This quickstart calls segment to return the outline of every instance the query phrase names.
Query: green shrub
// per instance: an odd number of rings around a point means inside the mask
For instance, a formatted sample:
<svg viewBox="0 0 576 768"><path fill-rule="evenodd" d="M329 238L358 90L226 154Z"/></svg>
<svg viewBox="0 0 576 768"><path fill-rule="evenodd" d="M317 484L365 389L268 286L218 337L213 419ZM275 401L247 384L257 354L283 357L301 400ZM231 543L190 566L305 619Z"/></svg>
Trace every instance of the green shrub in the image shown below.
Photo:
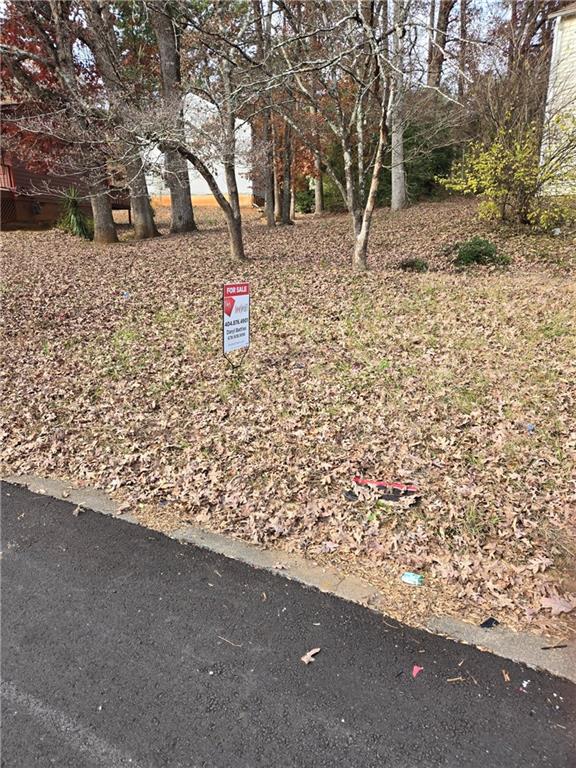
<svg viewBox="0 0 576 768"><path fill-rule="evenodd" d="M66 191L64 198L63 212L57 224L60 229L72 235L81 237L90 241L93 237L93 223L80 208L80 199L76 189L72 187Z"/></svg>
<svg viewBox="0 0 576 768"><path fill-rule="evenodd" d="M570 210L549 196L557 189L576 189L576 175L572 161L576 139L576 118L557 116L545 130L545 140L541 141L539 125L533 124L515 129L500 127L491 142L475 142L469 146L462 160L453 165L451 176L437 179L446 189L459 193L481 195L479 214L481 218L530 226L545 231L552 229L570 220Z"/></svg>
<svg viewBox="0 0 576 768"><path fill-rule="evenodd" d="M401 270L406 271L418 272L420 273L428 271L429 267L427 261L417 258L406 258L401 261L399 265Z"/></svg>
<svg viewBox="0 0 576 768"><path fill-rule="evenodd" d="M315 207L315 193L313 189L307 189L300 191L296 191L295 196L295 207L297 212L305 214L313 212Z"/></svg>
<svg viewBox="0 0 576 768"><path fill-rule="evenodd" d="M510 263L510 257L498 253L495 245L486 239L476 236L458 246L458 250L456 258L454 262L456 266L463 267L474 264L485 265L506 265Z"/></svg>

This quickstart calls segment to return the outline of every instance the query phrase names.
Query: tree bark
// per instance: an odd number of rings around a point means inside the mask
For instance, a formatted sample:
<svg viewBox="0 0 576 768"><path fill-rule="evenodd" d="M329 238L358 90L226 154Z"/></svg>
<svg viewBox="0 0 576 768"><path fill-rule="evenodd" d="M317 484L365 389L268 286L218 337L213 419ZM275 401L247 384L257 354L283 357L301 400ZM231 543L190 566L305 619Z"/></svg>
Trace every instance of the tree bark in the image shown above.
<svg viewBox="0 0 576 768"><path fill-rule="evenodd" d="M246 258L244 249L242 231L241 213L237 183L234 164L230 162L225 162L225 175L230 203L230 214L226 216L230 239L231 253L232 257L238 260L243 260Z"/></svg>
<svg viewBox="0 0 576 768"><path fill-rule="evenodd" d="M434 54L434 44L436 25L436 0L430 0L429 19L428 44L427 62L429 74Z"/></svg>
<svg viewBox="0 0 576 768"><path fill-rule="evenodd" d="M266 222L268 227L275 227L276 223L275 218L275 184L274 161L273 138L271 124L271 116L269 110L265 110L263 117L264 129L265 157L264 179L265 195L265 208Z"/></svg>
<svg viewBox="0 0 576 768"><path fill-rule="evenodd" d="M391 208L394 212L407 206L407 195L404 156L404 78L403 74L404 66L402 31L406 16L406 0L394 0L394 10L393 63L394 67L390 117L391 127Z"/></svg>
<svg viewBox="0 0 576 768"><path fill-rule="evenodd" d="M397 103L393 108L391 124L391 210L395 211L405 208L408 202L407 196L406 179L404 160L404 132L403 119L401 113L401 104Z"/></svg>
<svg viewBox="0 0 576 768"><path fill-rule="evenodd" d="M128 178L128 184L130 191L131 205L135 238L139 240L159 236L154 220L152 208L150 202L143 166L140 157L136 156L125 161L126 170Z"/></svg>
<svg viewBox="0 0 576 768"><path fill-rule="evenodd" d="M382 111L378 143L374 165L372 171L371 181L365 206L360 230L355 239L355 243L353 259L353 265L356 271L367 271L367 251L368 241L376 200L384 150L387 142L387 137L385 109L383 107Z"/></svg>
<svg viewBox="0 0 576 768"><path fill-rule="evenodd" d="M445 50L450 13L455 6L456 0L440 0L434 40L429 63L427 79L427 85L436 88L440 87L443 64L445 59Z"/></svg>
<svg viewBox="0 0 576 768"><path fill-rule="evenodd" d="M324 212L325 206L324 197L323 176L320 150L315 153L315 177L314 181L315 197L315 210L314 208L315 215L320 215Z"/></svg>
<svg viewBox="0 0 576 768"><path fill-rule="evenodd" d="M230 241L230 252L233 259L240 261L246 260L246 257L244 249L241 219L232 214L231 216L227 216L227 224Z"/></svg>
<svg viewBox="0 0 576 768"><path fill-rule="evenodd" d="M265 102L268 106L263 113L263 139L265 151L264 176L264 193L266 222L268 227L276 226L274 207L274 160L270 102L266 95ZM261 0L252 0L255 22L257 45L257 54L259 61L263 60L270 45L271 25L271 0L267 4L266 22L263 24L264 8Z"/></svg>
<svg viewBox="0 0 576 768"><path fill-rule="evenodd" d="M177 152L169 151L165 155L166 182L170 190L171 202L171 214L170 233L180 233L197 231L191 199L191 195L187 165Z"/></svg>
<svg viewBox="0 0 576 768"><path fill-rule="evenodd" d="M177 34L173 19L168 15L171 7L166 3L154 3L151 7L151 19L158 45L162 78L163 97L168 104L181 94L180 52ZM171 201L171 217L170 232L175 233L189 232L197 230L192 205L189 178L186 163L177 152L169 151L165 155L166 182L170 191ZM176 128L182 136L184 132L182 111L180 108L176 123Z"/></svg>
<svg viewBox="0 0 576 768"><path fill-rule="evenodd" d="M93 242L103 244L118 243L116 227L113 217L111 203L110 199L107 193L107 186L103 180L90 186L90 200L92 211L94 230Z"/></svg>
<svg viewBox="0 0 576 768"><path fill-rule="evenodd" d="M238 260L244 260L246 257L244 252L238 190L235 177L234 164L225 162L225 172L230 202L226 198L220 189L214 176L204 162L196 155L183 145L172 146L200 173L207 183L218 204L225 215L229 232L230 240L231 255Z"/></svg>
<svg viewBox="0 0 576 768"><path fill-rule="evenodd" d="M460 31L459 52L458 59L459 63L458 82L458 97L461 102L464 97L466 82L465 75L467 56L467 0L460 0Z"/></svg>
<svg viewBox="0 0 576 768"><path fill-rule="evenodd" d="M292 149L292 139L291 128L289 124L285 122L284 129L283 154L283 170L282 191L281 224L292 224L293 222L290 216L291 200L291 195Z"/></svg>

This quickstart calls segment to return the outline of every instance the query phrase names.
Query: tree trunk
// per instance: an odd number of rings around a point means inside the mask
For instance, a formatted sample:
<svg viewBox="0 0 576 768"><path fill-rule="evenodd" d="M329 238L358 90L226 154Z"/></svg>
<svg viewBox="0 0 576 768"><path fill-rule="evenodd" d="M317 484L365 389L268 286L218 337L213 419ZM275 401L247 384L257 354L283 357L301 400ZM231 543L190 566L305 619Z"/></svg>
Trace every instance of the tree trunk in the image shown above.
<svg viewBox="0 0 576 768"><path fill-rule="evenodd" d="M229 160L225 164L225 174L230 205L230 210L227 214L227 222L229 233L231 254L234 259L241 260L246 260L243 242L242 224L238 190L234 162Z"/></svg>
<svg viewBox="0 0 576 768"><path fill-rule="evenodd" d="M354 236L357 237L360 231L362 218L362 214L359 208L355 175L353 165L352 152L346 141L342 140L342 144L344 163L344 169L346 189L346 201L347 207L352 219Z"/></svg>
<svg viewBox="0 0 576 768"><path fill-rule="evenodd" d="M315 210L314 208L315 215L319 215L323 213L325 208L324 197L323 176L320 150L315 153L315 177L314 181L315 197Z"/></svg>
<svg viewBox="0 0 576 768"><path fill-rule="evenodd" d="M234 163L229 156L224 165L230 203L226 198L220 188L213 174L204 162L186 147L179 145L174 148L200 173L207 183L218 204L225 215L229 232L231 253L234 258L241 260L246 259L243 244L241 214L239 202L239 197L235 175Z"/></svg>
<svg viewBox="0 0 576 768"><path fill-rule="evenodd" d="M367 250L369 237L382 165L382 160L385 147L388 139L386 125L386 99L383 100L381 117L379 129L379 139L372 173L370 186L363 215L360 229L355 238L355 242L353 258L353 266L356 271L366 271L368 267L367 262Z"/></svg>
<svg viewBox="0 0 576 768"><path fill-rule="evenodd" d="M138 156L125 162L130 192L131 205L135 238L139 240L159 236L159 234L154 221L152 208L150 202L143 166L140 157Z"/></svg>
<svg viewBox="0 0 576 768"><path fill-rule="evenodd" d="M273 165L274 200L274 211L275 221L279 222L281 218L281 195L280 182L278 170L278 155L277 136L274 124L272 124L272 143Z"/></svg>
<svg viewBox="0 0 576 768"><path fill-rule="evenodd" d="M282 191L281 224L293 224L290 214L291 202L291 196L292 144L291 127L285 122L284 129L283 154L283 170Z"/></svg>
<svg viewBox="0 0 576 768"><path fill-rule="evenodd" d="M363 107L362 98L361 96L358 106L356 122L357 140L357 157L358 179L358 192L361 204L363 207L365 200L365 180L364 176L365 172L364 165L364 112Z"/></svg>
<svg viewBox="0 0 576 768"><path fill-rule="evenodd" d="M429 17L428 49L427 59L428 73L430 72L434 55L434 44L436 25L436 0L430 0Z"/></svg>
<svg viewBox="0 0 576 768"><path fill-rule="evenodd" d="M271 120L270 99L265 95L265 102L268 106L263 113L263 138L265 150L264 175L264 193L266 222L268 227L274 227L276 223L274 209L274 165L273 140ZM257 54L259 61L263 60L266 52L270 46L271 24L271 10L272 0L266 2L266 15L264 11L264 6L260 0L252 0L255 24L257 47ZM264 17L266 20L263 24Z"/></svg>
<svg viewBox="0 0 576 768"><path fill-rule="evenodd" d="M295 180L294 175L292 175L290 197L290 217L293 222L295 218L296 208L296 197Z"/></svg>
<svg viewBox="0 0 576 768"><path fill-rule="evenodd" d="M113 217L110 199L107 193L107 189L106 185L103 181L90 187L90 199L94 228L94 235L93 240L95 243L106 244L118 242L116 227Z"/></svg>
<svg viewBox="0 0 576 768"><path fill-rule="evenodd" d="M266 222L268 227L275 227L275 182L273 136L272 131L270 110L265 110L263 118L264 126L265 160L264 176L265 198L265 208Z"/></svg>
<svg viewBox="0 0 576 768"><path fill-rule="evenodd" d="M169 4L161 2L151 4L151 19L158 45L162 78L163 99L169 104L181 90L180 52L178 38L173 20L169 14L170 10ZM166 181L170 191L171 201L171 217L170 232L175 233L197 231L193 210L188 172L186 161L176 151L170 151L165 154ZM183 138L183 117L181 109L176 119L176 129Z"/></svg>
<svg viewBox="0 0 576 768"><path fill-rule="evenodd" d="M392 211L403 209L407 204L407 196L404 157L404 62L402 30L406 17L406 0L394 0L394 24L395 30L393 36L393 65L394 69L390 119L391 127L391 206Z"/></svg>
<svg viewBox="0 0 576 768"><path fill-rule="evenodd" d="M242 228L241 219L234 216L234 215L227 216L227 224L230 241L230 252L233 259L240 261L246 260L243 242Z"/></svg>
<svg viewBox="0 0 576 768"><path fill-rule="evenodd" d="M171 214L170 233L180 233L197 231L192 204L187 164L176 151L171 150L165 153L165 159L166 181L170 191L171 201Z"/></svg>
<svg viewBox="0 0 576 768"><path fill-rule="evenodd" d="M467 0L460 0L460 31L459 52L458 95L460 102L464 97L466 82L465 75L467 55Z"/></svg>
<svg viewBox="0 0 576 768"><path fill-rule="evenodd" d="M456 0L440 0L434 42L429 63L427 79L427 85L436 88L440 87L443 64L445 59L445 50L450 13L455 6Z"/></svg>
<svg viewBox="0 0 576 768"><path fill-rule="evenodd" d="M407 197L406 178L404 160L404 133L403 118L401 112L401 102L393 106L391 125L391 210L395 211L406 207L408 202Z"/></svg>

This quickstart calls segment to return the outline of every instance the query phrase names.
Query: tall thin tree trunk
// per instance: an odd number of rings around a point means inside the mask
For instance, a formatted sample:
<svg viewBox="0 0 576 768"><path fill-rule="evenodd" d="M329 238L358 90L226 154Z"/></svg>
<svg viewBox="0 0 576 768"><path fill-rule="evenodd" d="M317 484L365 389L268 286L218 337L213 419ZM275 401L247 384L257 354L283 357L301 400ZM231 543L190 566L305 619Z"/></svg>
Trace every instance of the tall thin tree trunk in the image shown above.
<svg viewBox="0 0 576 768"><path fill-rule="evenodd" d="M460 31L459 52L458 59L459 63L458 82L458 97L461 102L464 97L466 82L465 74L467 57L467 0L460 0Z"/></svg>
<svg viewBox="0 0 576 768"><path fill-rule="evenodd" d="M225 157L224 166L225 176L229 201L229 205L223 209L226 216L230 240L230 245L231 255L234 259L241 260L246 260L243 241L241 212L237 182L235 170L234 153L232 148L232 156ZM234 147L234 142L232 138L231 146Z"/></svg>
<svg viewBox="0 0 576 768"><path fill-rule="evenodd" d="M170 233L178 233L196 231L197 227L194 218L187 164L175 150L169 150L165 155L166 182L170 190L171 202L171 214Z"/></svg>
<svg viewBox="0 0 576 768"><path fill-rule="evenodd" d="M434 45L436 26L436 0L430 0L429 19L428 49L427 58L428 72L429 74L431 68L434 54Z"/></svg>
<svg viewBox="0 0 576 768"><path fill-rule="evenodd" d="M135 239L144 239L159 236L154 220L152 208L150 202L146 180L143 165L139 156L135 156L127 160L125 163L129 186Z"/></svg>
<svg viewBox="0 0 576 768"><path fill-rule="evenodd" d="M167 104L174 100L175 95L181 93L181 77L179 40L169 4L158 1L151 4L151 19L158 45L162 78L163 96ZM191 199L191 192L186 161L176 151L168 151L165 156L166 181L170 191L171 201L171 217L170 232L175 233L197 231ZM182 109L180 109L176 122L176 130L183 139L184 132Z"/></svg>
<svg viewBox="0 0 576 768"><path fill-rule="evenodd" d="M314 208L315 215L319 215L323 213L325 208L324 199L324 194L323 177L321 157L320 151L318 149L315 153L315 176L314 180L315 200L315 210Z"/></svg>
<svg viewBox="0 0 576 768"><path fill-rule="evenodd" d="M404 78L403 27L406 19L407 7L407 0L394 0L393 64L394 68L390 115L391 141L391 208L394 212L407 206L407 195L404 159L404 91L405 87Z"/></svg>
<svg viewBox="0 0 576 768"><path fill-rule="evenodd" d="M235 173L233 143L229 147L228 155L224 160L224 167L229 201L224 195L211 171L199 157L182 145L177 146L177 150L204 178L225 216L229 232L231 256L241 261L246 258L243 245L241 214L238 191Z"/></svg>
<svg viewBox="0 0 576 768"><path fill-rule="evenodd" d="M282 224L293 224L290 216L291 198L292 142L291 127L285 121L284 130L283 153L283 170L282 193L281 220Z"/></svg>
<svg viewBox="0 0 576 768"><path fill-rule="evenodd" d="M365 171L364 166L364 112L363 108L362 97L360 97L360 101L358 106L356 123L357 137L357 146L358 188L361 205L364 205L365 199L365 182L364 175Z"/></svg>
<svg viewBox="0 0 576 768"><path fill-rule="evenodd" d="M295 178L292 172L291 186L290 197L290 217L293 222L295 218L296 208L296 199Z"/></svg>
<svg viewBox="0 0 576 768"><path fill-rule="evenodd" d="M268 227L275 227L275 170L273 140L270 111L266 109L263 116L264 128L265 158L264 178L265 196L265 208L266 222Z"/></svg>
<svg viewBox="0 0 576 768"><path fill-rule="evenodd" d="M281 192L278 168L278 154L277 133L275 129L274 123L272 123L272 140L273 162L273 172L274 194L274 211L275 221L280 221L281 217Z"/></svg>
<svg viewBox="0 0 576 768"><path fill-rule="evenodd" d="M222 69L225 97L224 104L227 108L225 125L226 133L225 140L224 167L229 203L230 214L227 218L232 257L242 261L246 258L244 249L240 203L236 175L236 123L235 114L232 109L233 102L232 93L232 66L230 62L225 62Z"/></svg>
<svg viewBox="0 0 576 768"><path fill-rule="evenodd" d="M266 107L263 112L263 140L265 149L264 176L264 193L266 222L268 227L275 227L274 200L274 158L272 141L273 141L271 118L270 100L266 94L265 99ZM270 45L271 25L271 12L272 0L266 0L266 14L264 10L264 5L261 0L252 0L255 24L257 47L257 54L259 61L263 60Z"/></svg>
<svg viewBox="0 0 576 768"><path fill-rule="evenodd" d="M346 199L346 204L351 217L354 236L356 238L360 232L362 221L362 213L359 205L357 193L357 179L354 172L352 153L352 149L343 138L341 142L343 152Z"/></svg>
<svg viewBox="0 0 576 768"><path fill-rule="evenodd" d="M391 210L395 211L406 207L408 202L404 158L404 131L403 118L401 112L401 102L399 101L394 106L392 111L391 128Z"/></svg>
<svg viewBox="0 0 576 768"><path fill-rule="evenodd" d="M96 243L106 244L118 242L116 227L113 217L111 202L107 192L106 183L102 180L91 185L89 190L94 228L94 234L93 241Z"/></svg>
<svg viewBox="0 0 576 768"><path fill-rule="evenodd" d="M379 133L379 138L374 165L372 171L371 181L369 189L360 229L355 238L355 244L353 258L353 266L356 271L365 271L367 268L367 248L378 188L384 150L387 140L386 121L386 111L383 105Z"/></svg>

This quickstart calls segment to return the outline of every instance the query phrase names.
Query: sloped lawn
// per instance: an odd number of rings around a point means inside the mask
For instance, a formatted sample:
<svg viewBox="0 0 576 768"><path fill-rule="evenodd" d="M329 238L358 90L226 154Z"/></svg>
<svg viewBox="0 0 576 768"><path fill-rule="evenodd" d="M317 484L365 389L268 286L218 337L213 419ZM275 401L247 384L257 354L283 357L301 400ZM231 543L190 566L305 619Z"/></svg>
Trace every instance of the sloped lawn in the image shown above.
<svg viewBox="0 0 576 768"><path fill-rule="evenodd" d="M486 234L469 202L452 201L417 206L400 214L378 212L372 244L373 269L365 276L355 276L348 267L351 244L347 217L301 218L296 226L269 232L253 213L246 225L247 250L254 260L240 267L229 260L225 231L217 210L199 212L202 233L99 248L59 233L5 233L2 293L6 336L3 345L4 472L58 477L107 490L151 526L167 530L186 520L255 541L295 550L362 574L388 591L390 614L415 621L435 610L479 621L492 614L507 624L569 633L574 613L552 617L546 598L574 599L574 543L576 432L576 284L574 278L575 239L501 232L492 239L515 260L508 270L454 270L449 246L473 234ZM248 278L253 293L251 350L239 371L230 370L221 356L220 294L222 281ZM420 501L382 502L375 491L356 489L358 501L349 501L356 475L417 484ZM431 271L413 275L397 268L403 258L425 258ZM411 589L399 581L404 569L425 574L425 587Z"/></svg>

